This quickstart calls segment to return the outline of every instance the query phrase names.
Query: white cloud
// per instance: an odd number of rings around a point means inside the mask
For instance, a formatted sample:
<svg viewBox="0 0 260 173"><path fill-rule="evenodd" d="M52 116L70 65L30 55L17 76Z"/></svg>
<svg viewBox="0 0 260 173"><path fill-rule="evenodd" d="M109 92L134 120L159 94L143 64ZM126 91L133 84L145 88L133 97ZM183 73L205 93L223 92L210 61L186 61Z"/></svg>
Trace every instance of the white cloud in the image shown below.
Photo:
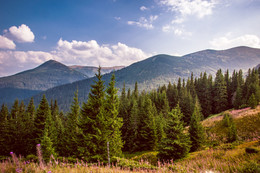
<svg viewBox="0 0 260 173"><path fill-rule="evenodd" d="M181 16L185 16L194 15L199 18L202 18L208 15L210 15L212 14L212 10L215 6L216 4L215 0L209 0L211 1L203 0L162 0L158 2L161 3L159 4L166 6L172 11L179 13Z"/></svg>
<svg viewBox="0 0 260 173"><path fill-rule="evenodd" d="M226 36L225 36L213 39L214 40L210 41L210 45L215 49L225 49L240 46L247 46L256 48L260 48L260 38L258 36L254 35L248 35L250 34L240 36L235 38L230 38L230 33Z"/></svg>
<svg viewBox="0 0 260 173"><path fill-rule="evenodd" d="M0 35L0 49L15 49L16 46L13 41L5 37Z"/></svg>
<svg viewBox="0 0 260 173"><path fill-rule="evenodd" d="M139 27L142 27L148 29L152 29L154 28L153 23L156 19L157 21L158 16L156 14L155 16L151 15L149 18L149 19L144 18L146 17L142 17L137 21L129 21L127 22L129 26L130 25L135 25Z"/></svg>
<svg viewBox="0 0 260 173"><path fill-rule="evenodd" d="M78 41L74 40L72 41L68 41L61 39L57 42L57 47L53 51L49 52L35 51L18 51L4 50L0 51L0 76L3 76L12 74L35 67L48 60L53 59L65 64L70 65L80 65L97 66L99 65L104 66L129 65L137 61L139 61L149 57L152 54L148 54L137 48L127 46L127 45L120 42L114 45L99 45L96 40L84 41Z"/></svg>
<svg viewBox="0 0 260 173"><path fill-rule="evenodd" d="M141 6L140 9L142 11L148 10L148 8L144 6Z"/></svg>
<svg viewBox="0 0 260 173"><path fill-rule="evenodd" d="M10 30L5 30L4 32L4 36L14 41L22 43L23 42L33 42L35 37L33 33L27 25L23 24L17 28L16 26L13 26L8 29Z"/></svg>
<svg viewBox="0 0 260 173"><path fill-rule="evenodd" d="M4 76L12 74L26 70L33 68L46 61L52 59L61 60L61 59L50 53L39 51L13 51L7 50L9 51L0 51L0 76Z"/></svg>
<svg viewBox="0 0 260 173"><path fill-rule="evenodd" d="M149 55L143 52L141 49L130 47L126 45L119 42L118 44L114 45L100 45L94 40L86 42L78 41L74 40L70 42L65 40L60 39L57 44L57 47L55 51L52 51L52 54L58 57L61 57L63 62L67 64L77 64L98 66L99 65L104 66L125 65L129 65L134 62L147 58Z"/></svg>
<svg viewBox="0 0 260 173"><path fill-rule="evenodd" d="M114 17L115 20L121 20L121 17Z"/></svg>
<svg viewBox="0 0 260 173"><path fill-rule="evenodd" d="M184 38L188 36L191 36L192 34L193 33L184 30L183 28L179 28L173 25L165 25L162 27L162 31L166 33L172 33L177 36L180 36Z"/></svg>

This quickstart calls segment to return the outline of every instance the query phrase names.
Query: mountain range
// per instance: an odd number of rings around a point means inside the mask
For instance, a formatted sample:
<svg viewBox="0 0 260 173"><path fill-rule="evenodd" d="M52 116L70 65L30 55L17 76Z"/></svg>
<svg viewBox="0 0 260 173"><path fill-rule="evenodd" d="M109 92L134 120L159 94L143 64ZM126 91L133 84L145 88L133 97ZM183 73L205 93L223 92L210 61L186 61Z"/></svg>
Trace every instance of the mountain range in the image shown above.
<svg viewBox="0 0 260 173"><path fill-rule="evenodd" d="M136 63L124 68L120 67L114 71L116 78L116 87L122 88L124 82L126 84L126 88L133 88L135 82L138 82L139 90L150 90L171 82L176 82L180 76L180 78L188 78L193 71L194 76L198 76L200 73L205 71L209 74L214 75L219 68L224 70L229 69L230 72L241 69L245 71L256 66L256 65L260 63L260 49L245 47L237 47L232 49L222 50L205 50L179 57L161 54L162 55L157 55ZM73 99L74 92L78 89L80 102L86 101L92 84L96 77L88 78L86 75L93 76L93 72L83 72L87 69L97 69L92 67L70 66L69 69L81 73L83 79L79 79L79 81L71 81L66 84L62 84L48 89L47 90L36 94L34 97L36 104L40 101L43 94L45 94L48 99L57 99L59 105L62 110L67 111ZM103 79L107 85L111 77L112 73L104 74ZM2 78L0 78L0 85L2 82ZM40 75L36 78L40 79Z"/></svg>
<svg viewBox="0 0 260 173"><path fill-rule="evenodd" d="M0 78L0 103L6 102L4 103L13 102L17 98L20 100L30 97L53 87L62 85L89 78L94 76L93 74L97 71L98 67L71 66L73 67L67 66L54 60L50 60L33 69L29 70L10 76ZM121 67L112 67L106 68L101 72L104 74L120 68ZM80 70L84 68L84 71Z"/></svg>

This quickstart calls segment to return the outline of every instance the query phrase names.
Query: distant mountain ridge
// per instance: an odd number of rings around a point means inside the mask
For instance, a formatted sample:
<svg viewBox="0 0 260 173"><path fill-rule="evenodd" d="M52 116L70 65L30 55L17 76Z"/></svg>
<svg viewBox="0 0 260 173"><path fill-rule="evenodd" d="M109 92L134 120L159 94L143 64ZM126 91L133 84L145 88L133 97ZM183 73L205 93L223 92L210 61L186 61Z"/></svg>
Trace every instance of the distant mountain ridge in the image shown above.
<svg viewBox="0 0 260 173"><path fill-rule="evenodd" d="M64 84L88 78L89 77L77 71L70 68L65 65L54 60L50 60L33 69L29 70L10 76L0 78L0 88L17 88L21 89L38 90L46 90L53 87Z"/></svg>
<svg viewBox="0 0 260 173"><path fill-rule="evenodd" d="M180 57L165 55L157 55L131 65L120 70L114 72L116 77L116 85L118 88L122 88L124 81L127 88L133 88L136 81L138 82L139 91L144 90L142 89L149 90L154 89L170 82L176 82L178 78L186 78L190 77L192 71L195 77L206 71L209 74L215 75L215 72L219 69L225 70L229 69L231 75L233 70L237 70L241 69L245 71L253 67L260 62L260 49L256 49L247 47L237 47L231 49L218 51L216 50L206 50L197 52ZM73 84L67 84L53 88L41 93L35 97L36 102L39 102L44 93L48 99L57 99L61 109L66 111L68 110L73 98L74 93L78 88L79 101L82 102L87 100L88 94L95 78L91 78L71 83ZM103 75L103 79L107 85L111 77L111 73Z"/></svg>
<svg viewBox="0 0 260 173"><path fill-rule="evenodd" d="M10 76L0 78L0 103L5 102L5 103L12 102L17 98L20 99L24 99L36 94L42 91L61 85L81 80L88 78L89 77L75 70L71 69L63 64L58 62L54 60L50 60L33 69L29 70Z"/></svg>
<svg viewBox="0 0 260 173"><path fill-rule="evenodd" d="M80 72L90 77L94 77L97 72L98 68L99 67L87 66L81 66L75 65L73 66L68 66L72 69ZM113 67L102 67L101 72L103 74L110 73L110 72L119 70L125 67L126 66L115 66Z"/></svg>

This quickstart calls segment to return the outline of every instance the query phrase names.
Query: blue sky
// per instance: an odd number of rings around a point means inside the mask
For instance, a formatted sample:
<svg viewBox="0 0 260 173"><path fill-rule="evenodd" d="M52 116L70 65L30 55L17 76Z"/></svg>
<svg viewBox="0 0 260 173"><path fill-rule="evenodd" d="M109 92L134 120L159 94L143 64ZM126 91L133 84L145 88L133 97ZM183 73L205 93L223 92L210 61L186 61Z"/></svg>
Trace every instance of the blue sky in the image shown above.
<svg viewBox="0 0 260 173"><path fill-rule="evenodd" d="M119 65L127 65L144 59L156 54L167 54L179 56L205 49L215 49L220 50L238 46L247 46L260 48L260 0L73 0L0 0L0 76L10 75L36 66L50 59L54 59L68 65L112 66Z"/></svg>

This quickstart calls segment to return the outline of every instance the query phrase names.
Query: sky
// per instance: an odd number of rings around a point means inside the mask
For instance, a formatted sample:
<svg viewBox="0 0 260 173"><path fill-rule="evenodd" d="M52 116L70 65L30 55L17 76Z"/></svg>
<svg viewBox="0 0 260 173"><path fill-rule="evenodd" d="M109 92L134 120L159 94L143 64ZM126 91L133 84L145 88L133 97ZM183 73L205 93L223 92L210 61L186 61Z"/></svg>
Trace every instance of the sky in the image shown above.
<svg viewBox="0 0 260 173"><path fill-rule="evenodd" d="M117 66L122 65L126 66L157 54L167 54L176 56L180 56L202 50L207 49L212 49L221 50L239 46L247 46L256 48L260 48L260 0L0 0L0 77L11 75L37 66L48 60L53 59L67 65L102 66Z"/></svg>

